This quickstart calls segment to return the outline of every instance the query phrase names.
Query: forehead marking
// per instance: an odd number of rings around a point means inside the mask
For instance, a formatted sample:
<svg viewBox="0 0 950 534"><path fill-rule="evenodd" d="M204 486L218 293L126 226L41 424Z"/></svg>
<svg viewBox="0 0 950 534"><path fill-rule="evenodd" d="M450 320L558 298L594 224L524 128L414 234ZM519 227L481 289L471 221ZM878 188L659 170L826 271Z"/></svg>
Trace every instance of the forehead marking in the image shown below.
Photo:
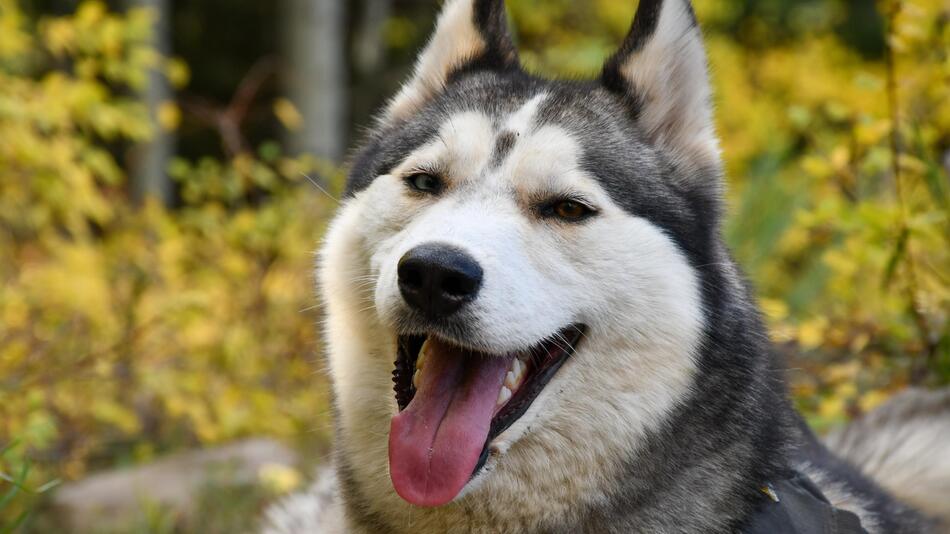
<svg viewBox="0 0 950 534"><path fill-rule="evenodd" d="M512 151L516 143L519 134L509 130L505 130L498 135L495 141L494 151L491 159L490 168L497 168L501 166L504 161Z"/></svg>
<svg viewBox="0 0 950 534"><path fill-rule="evenodd" d="M495 139L494 148L489 168L493 169L501 166L514 148L519 138L531 129L541 103L547 97L546 93L540 93L529 100L519 109L509 116Z"/></svg>

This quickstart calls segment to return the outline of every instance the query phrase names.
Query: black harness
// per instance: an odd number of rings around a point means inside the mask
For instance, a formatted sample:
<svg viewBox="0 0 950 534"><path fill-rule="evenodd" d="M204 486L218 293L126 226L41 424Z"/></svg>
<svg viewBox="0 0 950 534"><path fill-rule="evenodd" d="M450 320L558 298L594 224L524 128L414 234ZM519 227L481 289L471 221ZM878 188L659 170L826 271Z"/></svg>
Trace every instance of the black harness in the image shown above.
<svg viewBox="0 0 950 534"><path fill-rule="evenodd" d="M811 480L801 472L795 472L793 476L761 488L762 502L742 531L743 534L867 534L856 514L833 506Z"/></svg>

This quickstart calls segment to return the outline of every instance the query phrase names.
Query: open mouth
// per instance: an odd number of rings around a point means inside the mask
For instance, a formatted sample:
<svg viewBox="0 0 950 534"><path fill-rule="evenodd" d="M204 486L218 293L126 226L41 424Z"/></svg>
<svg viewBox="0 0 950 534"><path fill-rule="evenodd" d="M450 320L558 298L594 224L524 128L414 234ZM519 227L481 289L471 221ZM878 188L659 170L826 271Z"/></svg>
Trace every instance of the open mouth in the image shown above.
<svg viewBox="0 0 950 534"><path fill-rule="evenodd" d="M452 501L487 461L490 442L519 419L575 350L585 331L584 325L571 325L527 350L503 355L491 355L456 346L432 336L403 336L399 338L397 359L393 375L395 393L400 412L392 420L389 445L390 474L397 493L408 502L421 506L440 506Z"/></svg>

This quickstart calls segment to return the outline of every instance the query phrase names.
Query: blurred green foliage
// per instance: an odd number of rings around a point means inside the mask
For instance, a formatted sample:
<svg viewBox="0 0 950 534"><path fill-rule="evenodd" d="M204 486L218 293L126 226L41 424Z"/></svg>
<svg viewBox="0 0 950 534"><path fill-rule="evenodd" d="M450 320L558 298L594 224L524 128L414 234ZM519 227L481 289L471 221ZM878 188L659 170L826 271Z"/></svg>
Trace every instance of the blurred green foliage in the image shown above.
<svg viewBox="0 0 950 534"><path fill-rule="evenodd" d="M186 65L157 55L147 44L153 18L147 10L112 13L101 2L85 0L67 17L27 17L15 0L0 0L0 448L18 438L22 445L0 454L0 473L16 473L33 463L18 485L36 488L55 476L74 480L91 469L144 461L164 451L262 433L286 438L325 433L329 395L319 370L311 271L315 247L336 203L310 187L304 175L320 170L336 193L342 177L309 158L284 156L279 143L265 142L253 153L174 160L168 169L178 184L179 204L172 208L129 201L126 154L161 128L175 129L181 113L173 102L165 103L154 125L140 97L151 69L159 69L180 87L189 78ZM907 383L946 384L950 379L950 196L950 7L942 0L887 0L874 5L840 0L695 1L706 32L730 187L728 239L756 286L777 345L793 361L793 392L810 419L821 428L871 408ZM508 0L528 68L545 75L593 75L627 29L636 7L631 0ZM390 57L405 58L425 37L428 24L396 12L386 27ZM0 523L21 516L31 503L10 498L0 508ZM278 100L274 119L290 126L300 119L289 101Z"/></svg>

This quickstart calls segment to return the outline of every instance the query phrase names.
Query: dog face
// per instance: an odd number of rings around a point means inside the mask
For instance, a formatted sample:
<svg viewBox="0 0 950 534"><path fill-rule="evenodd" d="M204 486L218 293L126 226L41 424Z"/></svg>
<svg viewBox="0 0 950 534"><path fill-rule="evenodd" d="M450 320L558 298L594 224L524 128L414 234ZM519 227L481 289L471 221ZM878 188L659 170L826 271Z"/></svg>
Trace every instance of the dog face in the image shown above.
<svg viewBox="0 0 950 534"><path fill-rule="evenodd" d="M632 30L619 52L607 62L600 81L556 82L535 78L520 70L500 1L449 0L412 78L387 108L353 166L345 205L329 231L321 256L320 285L328 316L329 365L335 391L339 448L352 491L387 520L447 521L445 517L490 514L493 520L538 524L541 511L553 517L604 497L604 483L636 449L637 444L689 392L704 324L702 294L697 273L716 241L720 162L712 124L704 54L691 9L686 0L643 0ZM550 488L534 503L531 488Z"/></svg>

